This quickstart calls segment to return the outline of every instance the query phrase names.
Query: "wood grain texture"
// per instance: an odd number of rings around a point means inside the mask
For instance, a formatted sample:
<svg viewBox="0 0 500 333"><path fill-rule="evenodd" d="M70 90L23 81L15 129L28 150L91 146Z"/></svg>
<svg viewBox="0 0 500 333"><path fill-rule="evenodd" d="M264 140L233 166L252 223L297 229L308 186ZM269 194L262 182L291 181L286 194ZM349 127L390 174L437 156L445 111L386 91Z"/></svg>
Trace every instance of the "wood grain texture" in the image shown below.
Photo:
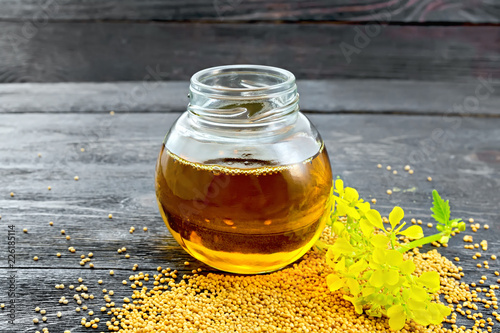
<svg viewBox="0 0 500 333"><path fill-rule="evenodd" d="M300 95L300 104L302 111L312 113L320 112L337 113L352 112L371 113L427 114L442 114L495 116L500 114L500 81L484 76L467 83L452 83L400 80L364 80L360 79L340 80L299 80L297 84ZM173 81L151 82L136 81L134 82L86 83L25 83L0 85L0 113L44 112L82 112L97 113L113 111L118 112L179 112L185 110L188 102L187 94L189 81Z"/></svg>
<svg viewBox="0 0 500 333"><path fill-rule="evenodd" d="M362 22L380 19L395 22L445 22L500 23L500 7L495 1L481 0L477 1L429 0L420 1L404 0L382 1L358 0L354 1L344 0L329 1L325 0L316 1L296 0L292 1L278 0L271 1L257 0L197 0L181 1L127 0L123 1L111 0L91 0L82 2L77 0L49 0L45 1L27 0L3 0L0 19L30 20L46 16L52 20L137 20L184 21L188 20L249 21L355 21Z"/></svg>
<svg viewBox="0 0 500 333"><path fill-rule="evenodd" d="M49 23L31 30L20 22L0 22L0 82L6 83L23 82L55 82L150 81L187 80L198 70L216 65L250 63L284 67L295 73L298 79L388 79L447 82L469 82L479 76L490 76L494 79L500 79L500 29L490 26L473 27L463 26L395 26L324 24L205 24L192 23L68 22Z"/></svg>
<svg viewBox="0 0 500 333"><path fill-rule="evenodd" d="M70 284L77 285L77 278L81 276L97 298L89 304L95 312L103 305L101 288L114 289L116 301L131 294L131 290L120 283L132 273L132 265L137 263L141 271L152 273L158 265L185 271L184 260L192 261L191 269L205 266L188 257L172 239L162 221L155 202L153 178L155 161L164 135L179 113L78 114L0 114L0 224L4 239L0 244L0 303L7 303L8 278L13 271L7 268L7 225L16 225L16 285L17 319L15 325L7 325L7 310L0 310L0 332L32 332L46 325L52 331L87 332L78 324L82 315L73 311L77 304L61 305L57 302L62 295L71 296L66 287ZM500 119L424 116L384 115L326 115L314 114L309 117L322 134L330 154L334 174L343 178L347 185L356 187L365 199L377 198L376 207L386 215L395 204L405 208L407 220L414 217L429 221L432 189L437 188L442 196L451 200L453 217L474 218L478 224L490 224L490 229L472 233L475 241L489 240L487 255L499 252L500 244L500 214L497 208L500 167ZM487 275L490 282L497 280L492 272L500 269L497 261L490 261L491 270L477 269L471 257L474 251L463 249L463 242L460 235L452 240L448 248L441 248L440 252L449 258L460 256L466 282L478 281L481 275ZM35 327L32 322L35 305L48 310L48 324ZM80 268L78 255L93 252L96 269ZM397 175L376 167L377 162L400 171ZM126 259L115 251L124 245L132 258ZM471 327L474 323L459 316L456 324ZM416 173L410 175L402 170L404 164L411 164ZM62 228L72 237L68 242L59 232ZM66 291L53 289L57 283L65 283ZM77 254L68 253L69 245L76 247ZM55 311L63 311L63 319L55 318ZM134 235L128 232L131 225L137 227ZM384 194L389 187L395 193L391 196ZM110 277L108 269L114 269L116 276ZM105 280L102 286L97 285L98 278ZM41 258L36 263L31 259L36 255ZM58 252L62 253L61 259L54 256ZM140 230L147 225L148 233ZM72 180L75 175L80 177L79 181ZM425 179L432 175L432 183Z"/></svg>

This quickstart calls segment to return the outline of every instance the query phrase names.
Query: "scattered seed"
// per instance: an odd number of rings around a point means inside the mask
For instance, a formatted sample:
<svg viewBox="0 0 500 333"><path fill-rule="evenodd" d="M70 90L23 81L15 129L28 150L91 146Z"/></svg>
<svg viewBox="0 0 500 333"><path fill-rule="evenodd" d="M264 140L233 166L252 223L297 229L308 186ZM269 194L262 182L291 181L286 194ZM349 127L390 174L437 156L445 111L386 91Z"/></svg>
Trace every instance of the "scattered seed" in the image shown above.
<svg viewBox="0 0 500 333"><path fill-rule="evenodd" d="M51 186L48 186L48 190L50 191L52 189Z"/></svg>
<svg viewBox="0 0 500 333"><path fill-rule="evenodd" d="M53 226L53 221L50 221L49 224L51 226Z"/></svg>
<svg viewBox="0 0 500 333"><path fill-rule="evenodd" d="M111 276L114 275L114 271L112 270L111 269L109 273Z"/></svg>
<svg viewBox="0 0 500 333"><path fill-rule="evenodd" d="M389 189L385 192L389 195L393 194L392 193L392 190Z"/></svg>
<svg viewBox="0 0 500 333"><path fill-rule="evenodd" d="M15 195L14 192L11 192L10 195L12 197L16 196Z"/></svg>
<svg viewBox="0 0 500 333"><path fill-rule="evenodd" d="M110 219L114 218L113 217L112 214L109 214L108 217Z"/></svg>
<svg viewBox="0 0 500 333"><path fill-rule="evenodd" d="M38 324L39 322L38 318L34 318L33 321L34 324Z"/></svg>
<svg viewBox="0 0 500 333"><path fill-rule="evenodd" d="M23 230L24 233L27 233L28 231L27 227L26 229L25 227Z"/></svg>
<svg viewBox="0 0 500 333"><path fill-rule="evenodd" d="M40 259L36 256L34 256L33 260L36 261L38 261Z"/></svg>
<svg viewBox="0 0 500 333"><path fill-rule="evenodd" d="M377 168L382 168L382 164L377 164Z"/></svg>
<svg viewBox="0 0 500 333"><path fill-rule="evenodd" d="M80 180L79 179L79 176L75 176L74 179L76 181Z"/></svg>
<svg viewBox="0 0 500 333"><path fill-rule="evenodd" d="M432 229L433 225L432 223L428 223L427 225L430 229L431 227Z"/></svg>
<svg viewBox="0 0 500 333"><path fill-rule="evenodd" d="M413 174L414 172L415 171L411 169L407 172L410 174Z"/></svg>
<svg viewBox="0 0 500 333"><path fill-rule="evenodd" d="M393 173L395 175L398 173L397 170L394 170Z"/></svg>
<svg viewBox="0 0 500 333"><path fill-rule="evenodd" d="M66 237L67 240L70 240L71 238L68 234Z"/></svg>
<svg viewBox="0 0 500 333"><path fill-rule="evenodd" d="M63 235L65 234L65 230L63 228L61 231L62 236Z"/></svg>
<svg viewBox="0 0 500 333"><path fill-rule="evenodd" d="M387 166L386 169L389 171L392 169L391 166Z"/></svg>
<svg viewBox="0 0 500 333"><path fill-rule="evenodd" d="M427 177L427 179L430 183L432 180L432 178L430 177L431 176Z"/></svg>
<svg viewBox="0 0 500 333"><path fill-rule="evenodd" d="M469 218L469 222L472 223L474 223L474 219L473 218Z"/></svg>
<svg viewBox="0 0 500 333"><path fill-rule="evenodd" d="M370 201L374 204L376 204L377 200L374 198Z"/></svg>
<svg viewBox="0 0 500 333"><path fill-rule="evenodd" d="M410 165L405 165L404 168L405 171L409 171L411 169Z"/></svg>
<svg viewBox="0 0 500 333"><path fill-rule="evenodd" d="M145 227L144 226L143 231L147 232L145 231L148 231L148 229L149 228ZM373 200L372 199L372 201L373 201Z"/></svg>

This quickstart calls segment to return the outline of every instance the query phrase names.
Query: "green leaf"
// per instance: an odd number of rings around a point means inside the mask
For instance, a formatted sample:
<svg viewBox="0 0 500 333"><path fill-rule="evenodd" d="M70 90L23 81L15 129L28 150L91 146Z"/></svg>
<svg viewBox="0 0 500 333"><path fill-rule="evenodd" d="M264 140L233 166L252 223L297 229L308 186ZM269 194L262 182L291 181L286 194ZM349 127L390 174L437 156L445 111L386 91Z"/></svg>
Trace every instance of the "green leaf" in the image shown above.
<svg viewBox="0 0 500 333"><path fill-rule="evenodd" d="M439 290L440 286L439 272L432 271L430 272L423 272L419 278L417 278L417 282L426 287L432 292Z"/></svg>
<svg viewBox="0 0 500 333"><path fill-rule="evenodd" d="M404 216L404 212L402 208L397 206L396 205L389 215L389 221L391 225L391 228L394 229L396 225L400 223Z"/></svg>
<svg viewBox="0 0 500 333"><path fill-rule="evenodd" d="M438 222L447 225L450 219L450 210L449 201L444 201L436 190L433 190L432 194L433 196L433 206L431 210L434 214L431 216Z"/></svg>
<svg viewBox="0 0 500 333"><path fill-rule="evenodd" d="M335 274L329 274L327 277L327 285L332 293L336 291L344 286L344 280Z"/></svg>
<svg viewBox="0 0 500 333"><path fill-rule="evenodd" d="M379 212L373 209L371 209L365 213L365 215L369 222L374 226L380 229L381 229L385 230L383 224L381 216Z"/></svg>
<svg viewBox="0 0 500 333"><path fill-rule="evenodd" d="M421 227L417 225L413 225L404 230L399 233L411 239L419 239L423 237L424 235L423 231Z"/></svg>

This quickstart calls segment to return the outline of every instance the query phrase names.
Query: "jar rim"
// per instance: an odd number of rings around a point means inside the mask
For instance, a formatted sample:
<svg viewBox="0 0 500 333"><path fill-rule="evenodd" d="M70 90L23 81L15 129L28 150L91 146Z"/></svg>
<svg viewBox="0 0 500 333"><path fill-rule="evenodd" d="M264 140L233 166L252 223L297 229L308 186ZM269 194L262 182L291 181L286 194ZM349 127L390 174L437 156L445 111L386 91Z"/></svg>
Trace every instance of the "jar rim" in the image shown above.
<svg viewBox="0 0 500 333"><path fill-rule="evenodd" d="M240 64L236 65L230 65L218 66L204 69L194 74L191 79L191 88L203 92L209 92L235 94L245 93L253 95L267 94L271 92L283 91L292 88L295 84L295 76L290 71L280 68L271 66L247 64ZM232 74L238 75L255 74L262 77L266 76L270 79L272 78L280 80L281 82L266 84L262 86L255 86L235 87L216 85L211 85L204 82L219 76L226 76Z"/></svg>

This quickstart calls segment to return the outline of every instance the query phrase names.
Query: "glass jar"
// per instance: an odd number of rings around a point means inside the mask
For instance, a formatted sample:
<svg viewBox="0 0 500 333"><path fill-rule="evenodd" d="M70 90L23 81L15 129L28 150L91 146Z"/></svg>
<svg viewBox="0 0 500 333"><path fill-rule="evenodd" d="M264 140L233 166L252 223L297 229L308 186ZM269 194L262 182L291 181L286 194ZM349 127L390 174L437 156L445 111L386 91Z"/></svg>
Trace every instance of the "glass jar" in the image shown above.
<svg viewBox="0 0 500 333"><path fill-rule="evenodd" d="M324 143L316 129L299 110L295 77L291 72L274 67L251 65L232 65L205 69L195 74L191 79L188 110L179 117L166 136L157 161L155 182L157 199L163 219L174 238L192 256L217 269L237 273L261 273L276 270L296 260L309 250L321 233L329 214L326 204L332 185L331 167Z"/></svg>

